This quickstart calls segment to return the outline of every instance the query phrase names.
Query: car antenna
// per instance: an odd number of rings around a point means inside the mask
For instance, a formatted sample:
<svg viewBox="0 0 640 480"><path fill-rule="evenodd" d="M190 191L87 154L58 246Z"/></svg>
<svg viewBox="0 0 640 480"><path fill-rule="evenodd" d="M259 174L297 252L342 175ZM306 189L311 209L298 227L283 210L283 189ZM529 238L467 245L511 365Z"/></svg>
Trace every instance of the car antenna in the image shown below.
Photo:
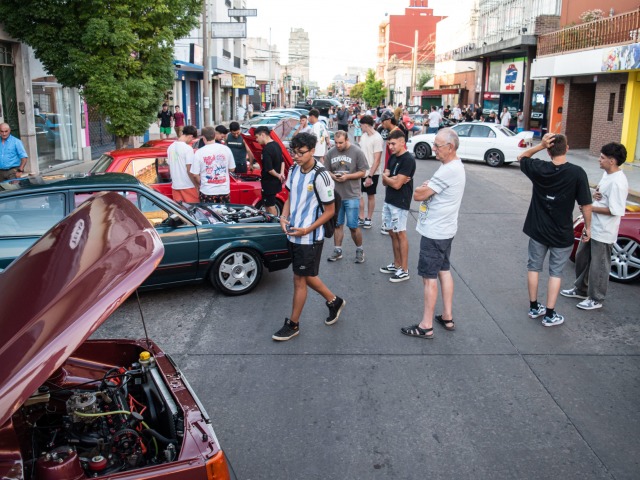
<svg viewBox="0 0 640 480"><path fill-rule="evenodd" d="M145 322L142 308L137 288L135 292L136 293L136 297L140 312L142 322L145 334L145 336L147 347L149 350L151 348L149 339Z"/></svg>

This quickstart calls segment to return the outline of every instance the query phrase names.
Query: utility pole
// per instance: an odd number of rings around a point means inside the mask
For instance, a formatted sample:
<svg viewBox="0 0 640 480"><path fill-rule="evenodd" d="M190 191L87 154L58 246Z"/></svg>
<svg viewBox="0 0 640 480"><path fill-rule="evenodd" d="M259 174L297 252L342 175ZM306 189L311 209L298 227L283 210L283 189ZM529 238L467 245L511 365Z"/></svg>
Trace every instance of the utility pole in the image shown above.
<svg viewBox="0 0 640 480"><path fill-rule="evenodd" d="M204 93L203 96L204 103L203 107L204 115L204 126L208 126L212 124L211 117L211 65L209 51L209 42L210 40L209 35L207 10L208 2L205 0L203 3L203 13L202 11L203 22L202 26L203 38L204 73L203 84Z"/></svg>
<svg viewBox="0 0 640 480"><path fill-rule="evenodd" d="M411 104L411 94L415 88L417 72L417 66L418 44L418 30L415 30L415 38L413 52L412 65L411 82L409 98L407 100L407 105Z"/></svg>

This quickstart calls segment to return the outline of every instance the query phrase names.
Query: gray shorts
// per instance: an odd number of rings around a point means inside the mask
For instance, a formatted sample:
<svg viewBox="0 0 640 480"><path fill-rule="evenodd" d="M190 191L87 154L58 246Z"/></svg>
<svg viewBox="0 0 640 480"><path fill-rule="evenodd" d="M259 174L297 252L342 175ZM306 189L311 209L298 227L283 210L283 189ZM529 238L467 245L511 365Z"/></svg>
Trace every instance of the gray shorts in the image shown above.
<svg viewBox="0 0 640 480"><path fill-rule="evenodd" d="M549 251L549 276L561 278L562 271L570 256L573 246L565 247L550 247L530 238L528 248L528 257L527 271L541 272L547 251Z"/></svg>
<svg viewBox="0 0 640 480"><path fill-rule="evenodd" d="M431 239L423 236L421 237L418 269L418 273L422 278L436 279L440 271L450 271L450 255L453 238L441 240Z"/></svg>

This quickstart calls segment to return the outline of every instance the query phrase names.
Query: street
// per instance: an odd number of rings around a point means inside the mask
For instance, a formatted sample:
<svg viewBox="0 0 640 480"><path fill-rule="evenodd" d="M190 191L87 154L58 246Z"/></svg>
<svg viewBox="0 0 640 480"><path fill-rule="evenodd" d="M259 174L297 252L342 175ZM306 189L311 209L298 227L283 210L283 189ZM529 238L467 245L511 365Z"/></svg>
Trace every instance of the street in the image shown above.
<svg viewBox="0 0 640 480"><path fill-rule="evenodd" d="M604 308L590 312L576 309L577 300L560 297L556 309L567 319L561 327L544 328L539 320L529 320L526 279L527 237L521 232L532 188L516 163L499 169L465 161L467 184L451 258L455 285L454 306L455 332L434 324L435 340L426 341L401 335L400 327L419 322L423 310L422 279L416 275L419 235L415 230L417 203L413 204L408 228L411 281L393 284L378 269L392 260L390 237L381 235L379 212L374 218L374 228L363 231L366 263L354 264L355 246L346 234L343 259L333 264L323 259L319 275L334 292L348 301L339 321L331 327L324 324L327 311L322 298L311 291L301 318L300 335L288 342L273 342L271 337L291 311L292 269L268 274L253 292L243 297L225 297L208 284L140 293L149 336L176 360L207 409L217 435L240 480L365 479L640 479L640 345L639 302L640 284L610 284ZM93 337L144 337L137 301L131 297L96 333ZM435 160L417 161L416 185L429 178L439 165ZM572 262L564 270L563 288L570 287L574 278ZM539 301L546 302L546 272L541 275ZM376 210L380 212L385 190L379 185ZM331 254L333 240L326 241L323 256Z"/></svg>

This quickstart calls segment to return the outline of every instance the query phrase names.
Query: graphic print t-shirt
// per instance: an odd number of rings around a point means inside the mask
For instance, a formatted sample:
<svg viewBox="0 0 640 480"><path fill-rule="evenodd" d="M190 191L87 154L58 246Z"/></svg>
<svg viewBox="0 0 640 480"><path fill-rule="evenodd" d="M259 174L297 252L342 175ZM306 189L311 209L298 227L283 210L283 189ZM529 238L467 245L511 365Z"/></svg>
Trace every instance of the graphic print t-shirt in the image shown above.
<svg viewBox="0 0 640 480"><path fill-rule="evenodd" d="M335 174L338 173L347 174L359 172L366 172L368 165L364 152L356 145L351 144L349 148L342 152L336 147L331 148L325 157L325 168ZM352 180L348 180L344 182L335 182L335 188L342 200L359 198L361 194L361 178Z"/></svg>
<svg viewBox="0 0 640 480"><path fill-rule="evenodd" d="M230 173L235 167L235 162L231 151L227 146L213 143L205 146L195 152L194 161L189 172L199 175L201 180L200 192L206 195L224 195L230 193Z"/></svg>
<svg viewBox="0 0 640 480"><path fill-rule="evenodd" d="M573 225L573 211L576 201L580 205L590 205L592 201L587 175L581 167L568 163L556 165L549 161L523 157L520 162L521 171L531 180L533 185L531 201L525 222L523 232L531 238L547 246L560 248L572 246L574 242Z"/></svg>
<svg viewBox="0 0 640 480"><path fill-rule="evenodd" d="M328 134L325 125L319 120L312 126L313 130L313 134L317 136L317 141L314 154L316 157L325 155L327 146L326 143L326 137Z"/></svg>

